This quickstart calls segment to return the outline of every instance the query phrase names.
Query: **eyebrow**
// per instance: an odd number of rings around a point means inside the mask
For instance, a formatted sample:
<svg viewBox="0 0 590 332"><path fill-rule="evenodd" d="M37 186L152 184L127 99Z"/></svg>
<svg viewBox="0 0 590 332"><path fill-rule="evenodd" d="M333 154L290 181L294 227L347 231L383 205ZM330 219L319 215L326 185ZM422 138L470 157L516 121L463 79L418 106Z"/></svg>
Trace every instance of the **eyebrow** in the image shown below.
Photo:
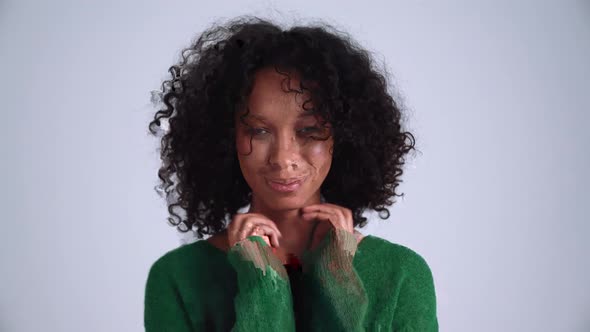
<svg viewBox="0 0 590 332"><path fill-rule="evenodd" d="M264 122L266 121L266 118L264 116L254 113L250 113L246 115L246 119L248 117L252 117ZM316 113L312 111L305 111L307 112L303 112L298 115L298 118L306 117L315 115Z"/></svg>

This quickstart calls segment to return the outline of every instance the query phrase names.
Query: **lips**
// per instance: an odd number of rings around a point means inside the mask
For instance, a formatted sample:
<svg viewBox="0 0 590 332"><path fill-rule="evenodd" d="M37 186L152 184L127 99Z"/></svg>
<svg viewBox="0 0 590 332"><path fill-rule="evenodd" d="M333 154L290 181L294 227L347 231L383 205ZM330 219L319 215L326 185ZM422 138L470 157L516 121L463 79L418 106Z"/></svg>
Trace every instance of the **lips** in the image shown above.
<svg viewBox="0 0 590 332"><path fill-rule="evenodd" d="M298 177L296 178L272 179L267 179L268 185L273 189L278 192L284 193L288 193L297 191L301 186L304 181L305 181L306 177Z"/></svg>
<svg viewBox="0 0 590 332"><path fill-rule="evenodd" d="M280 184L285 185L287 185L295 183L295 182L303 180L305 177L303 176L301 177L296 177L285 179L268 179L269 181Z"/></svg>

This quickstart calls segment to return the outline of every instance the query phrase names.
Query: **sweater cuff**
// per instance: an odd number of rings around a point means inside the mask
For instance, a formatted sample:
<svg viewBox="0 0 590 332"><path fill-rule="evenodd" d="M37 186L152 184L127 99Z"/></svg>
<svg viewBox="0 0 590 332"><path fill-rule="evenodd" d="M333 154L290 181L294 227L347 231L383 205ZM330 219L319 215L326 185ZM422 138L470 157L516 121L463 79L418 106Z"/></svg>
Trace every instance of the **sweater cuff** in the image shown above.
<svg viewBox="0 0 590 332"><path fill-rule="evenodd" d="M351 233L343 229L331 228L326 235L320 242L318 246L312 250L308 250L303 253L301 259L303 267L303 271L308 271L315 265L321 262L325 264L329 261L339 261L337 262L347 261L352 263L354 256L358 247L358 240L354 233Z"/></svg>
<svg viewBox="0 0 590 332"><path fill-rule="evenodd" d="M268 268L272 269L280 275L283 279L287 279L288 277L286 270L279 258L272 252L272 248L267 244L261 236L256 235L252 235L232 246L228 252L228 257L230 258L230 262L235 262L236 259L253 263L255 267L260 269L265 276ZM236 268L236 264L232 264Z"/></svg>

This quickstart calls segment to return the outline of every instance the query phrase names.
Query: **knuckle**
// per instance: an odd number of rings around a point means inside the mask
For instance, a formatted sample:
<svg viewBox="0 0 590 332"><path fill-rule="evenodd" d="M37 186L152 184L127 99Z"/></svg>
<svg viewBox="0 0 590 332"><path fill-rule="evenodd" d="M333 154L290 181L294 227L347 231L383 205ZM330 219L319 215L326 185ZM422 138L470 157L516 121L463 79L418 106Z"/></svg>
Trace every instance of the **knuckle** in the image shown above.
<svg viewBox="0 0 590 332"><path fill-rule="evenodd" d="M352 217L353 215L351 210L347 209L345 210L345 214L348 219L352 219Z"/></svg>

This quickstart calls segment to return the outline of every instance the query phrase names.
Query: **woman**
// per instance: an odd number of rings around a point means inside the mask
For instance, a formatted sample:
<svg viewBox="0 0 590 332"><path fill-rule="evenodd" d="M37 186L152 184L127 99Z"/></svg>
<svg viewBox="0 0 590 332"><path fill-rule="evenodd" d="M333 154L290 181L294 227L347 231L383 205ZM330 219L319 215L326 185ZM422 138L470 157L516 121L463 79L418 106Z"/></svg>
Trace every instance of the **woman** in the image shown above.
<svg viewBox="0 0 590 332"><path fill-rule="evenodd" d="M205 31L193 45L184 51L180 63L170 68L172 78L164 82L161 94L164 106L150 124L150 131L156 135L161 127L168 128L162 138L162 165L159 174L169 204L170 222L181 231L195 230L199 238L210 237L168 252L155 262L150 270L146 286L144 319L146 331L366 331L383 330L406 331L437 331L436 302L432 274L425 260L412 250L371 235L364 236L353 228L365 226L367 220L361 214L367 209L377 210L385 220L401 176L406 154L414 148L413 136L401 129L402 112L388 92L385 78L374 68L369 55L346 36L327 26L294 27L286 31L268 21L255 18L240 18L223 25L215 26ZM249 204L249 210L243 214L237 210Z"/></svg>

